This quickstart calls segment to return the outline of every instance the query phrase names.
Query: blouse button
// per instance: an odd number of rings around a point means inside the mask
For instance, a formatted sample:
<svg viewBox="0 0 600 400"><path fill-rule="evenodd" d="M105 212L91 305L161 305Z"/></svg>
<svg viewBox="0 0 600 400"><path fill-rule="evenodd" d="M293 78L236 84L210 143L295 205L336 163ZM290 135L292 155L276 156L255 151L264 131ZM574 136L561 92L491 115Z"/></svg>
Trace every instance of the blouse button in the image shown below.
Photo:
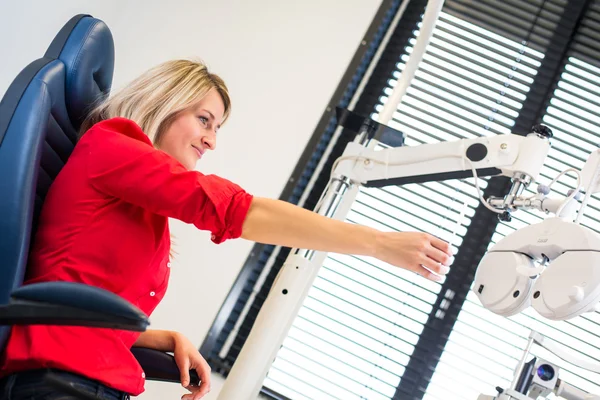
<svg viewBox="0 0 600 400"><path fill-rule="evenodd" d="M145 378L146 377L145 373L143 373L141 374L142 378Z"/></svg>
<svg viewBox="0 0 600 400"><path fill-rule="evenodd" d="M171 268L171 262L168 262L167 265L168 268Z"/></svg>
<svg viewBox="0 0 600 400"><path fill-rule="evenodd" d="M150 294L150 296L153 296L151 297L155 296L156 293L153 291L151 291Z"/></svg>
<svg viewBox="0 0 600 400"><path fill-rule="evenodd" d="M214 240L216 239L216 235L212 234L214 235L211 235L211 239Z"/></svg>

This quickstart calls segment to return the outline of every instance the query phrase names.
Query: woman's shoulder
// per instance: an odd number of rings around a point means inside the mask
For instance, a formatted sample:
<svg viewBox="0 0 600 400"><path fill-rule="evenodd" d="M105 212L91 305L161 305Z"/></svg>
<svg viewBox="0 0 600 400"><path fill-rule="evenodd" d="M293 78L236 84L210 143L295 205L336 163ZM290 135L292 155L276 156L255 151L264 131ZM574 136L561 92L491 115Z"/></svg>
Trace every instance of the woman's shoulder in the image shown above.
<svg viewBox="0 0 600 400"><path fill-rule="evenodd" d="M146 143L152 145L150 140L137 123L129 119L120 117L113 118L101 121L95 124L82 136L81 140L104 141L129 141L128 138L135 139Z"/></svg>

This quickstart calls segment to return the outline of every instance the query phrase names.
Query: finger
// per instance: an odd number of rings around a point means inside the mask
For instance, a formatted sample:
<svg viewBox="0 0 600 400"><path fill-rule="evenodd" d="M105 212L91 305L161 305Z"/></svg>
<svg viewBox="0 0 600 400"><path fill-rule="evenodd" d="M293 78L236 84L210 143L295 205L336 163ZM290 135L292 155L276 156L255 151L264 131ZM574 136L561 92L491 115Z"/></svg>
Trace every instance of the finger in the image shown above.
<svg viewBox="0 0 600 400"><path fill-rule="evenodd" d="M203 360L200 366L196 368L198 374L200 379L200 388L199 392L200 396L199 398L203 396L209 392L211 388L211 374L210 376L211 371L210 366Z"/></svg>
<svg viewBox="0 0 600 400"><path fill-rule="evenodd" d="M199 396L200 390L199 386L191 385L187 388L189 389L191 393L183 395L182 398L184 400L195 400L199 399L203 397L203 395Z"/></svg>
<svg viewBox="0 0 600 400"><path fill-rule="evenodd" d="M201 390L197 391L199 392L194 393L193 400L199 400L203 398L208 392L204 392Z"/></svg>
<svg viewBox="0 0 600 400"><path fill-rule="evenodd" d="M421 251L414 254L413 262L407 265L404 265L402 268L406 269L424 277L429 280L440 281L444 278L432 272L423 266L423 264L427 265L428 264L432 266L436 265L439 270L439 263L435 262L428 257ZM442 268L447 268L446 266Z"/></svg>
<svg viewBox="0 0 600 400"><path fill-rule="evenodd" d="M187 400L187 399L192 400L196 398L194 396L199 392L200 388L198 386L192 385L190 385L187 387L186 388L190 393L184 395L182 398L183 400L184 398Z"/></svg>
<svg viewBox="0 0 600 400"><path fill-rule="evenodd" d="M194 400L198 399L210 392L211 387L210 382L203 381L201 384L197 394L198 394L199 397L195 397Z"/></svg>
<svg viewBox="0 0 600 400"><path fill-rule="evenodd" d="M450 256L453 256L451 246L448 242L442 240L434 236L431 236L430 242L432 246L440 250Z"/></svg>
<svg viewBox="0 0 600 400"><path fill-rule="evenodd" d="M201 385L200 387L197 387L193 394L192 400L199 400L205 396L208 392L203 389Z"/></svg>
<svg viewBox="0 0 600 400"><path fill-rule="evenodd" d="M436 261L424 255L422 259L420 264L424 267L438 275L445 275L449 272L450 268L444 265L443 265Z"/></svg>
<svg viewBox="0 0 600 400"><path fill-rule="evenodd" d="M448 267L451 263L451 257L447 254L440 250L434 247L429 247L425 252L426 256L427 256L431 259L437 263L439 263L444 267ZM449 271L442 272L443 268L439 271L434 271L444 274Z"/></svg>
<svg viewBox="0 0 600 400"><path fill-rule="evenodd" d="M432 272L423 266L422 265L415 269L416 273L420 275L429 280L437 282L442 282L444 279L444 277L436 274Z"/></svg>
<svg viewBox="0 0 600 400"><path fill-rule="evenodd" d="M189 359L186 357L185 359L181 361L178 365L180 372L180 379L182 386L187 388L189 386L190 382L189 372L190 364Z"/></svg>

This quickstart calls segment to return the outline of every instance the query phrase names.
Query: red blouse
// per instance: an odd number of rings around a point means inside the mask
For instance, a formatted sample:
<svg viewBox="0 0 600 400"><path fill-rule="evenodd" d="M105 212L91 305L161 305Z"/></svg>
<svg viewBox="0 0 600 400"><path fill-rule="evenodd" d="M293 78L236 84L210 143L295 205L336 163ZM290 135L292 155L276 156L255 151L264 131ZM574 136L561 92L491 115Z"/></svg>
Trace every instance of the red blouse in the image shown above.
<svg viewBox="0 0 600 400"><path fill-rule="evenodd" d="M109 290L119 295L150 315L166 293L170 269L169 255L170 243L168 217L175 218L212 232L212 240L216 243L239 237L252 197L237 185L219 177L186 170L180 163L165 153L156 149L138 125L128 119L114 118L96 124L80 139L68 161L52 185L45 200L30 257L26 284L47 281L68 281L84 283ZM80 374L99 381L110 387L138 396L144 389L144 374L130 350L140 333L112 329L37 325L13 327L0 363L0 377L19 371L42 368L56 368Z"/></svg>

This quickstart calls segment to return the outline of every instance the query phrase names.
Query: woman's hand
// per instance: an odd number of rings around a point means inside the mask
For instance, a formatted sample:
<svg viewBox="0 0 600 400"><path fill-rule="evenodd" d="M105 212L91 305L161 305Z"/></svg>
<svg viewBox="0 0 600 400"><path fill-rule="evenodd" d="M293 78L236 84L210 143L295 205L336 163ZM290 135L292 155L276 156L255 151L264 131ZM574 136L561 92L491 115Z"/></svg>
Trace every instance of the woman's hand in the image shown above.
<svg viewBox="0 0 600 400"><path fill-rule="evenodd" d="M429 234L417 232L382 232L377 235L376 241L375 258L388 263L417 273L428 279L436 281L441 281L444 275L449 272L449 266L452 260L452 256L451 249L449 244Z"/></svg>
<svg viewBox="0 0 600 400"><path fill-rule="evenodd" d="M181 385L192 392L181 397L184 400L199 400L210 391L211 368L207 363L194 345L185 337L182 334L174 333L174 357L181 374ZM191 369L196 370L200 379L200 386L190 385L190 377L189 370Z"/></svg>

